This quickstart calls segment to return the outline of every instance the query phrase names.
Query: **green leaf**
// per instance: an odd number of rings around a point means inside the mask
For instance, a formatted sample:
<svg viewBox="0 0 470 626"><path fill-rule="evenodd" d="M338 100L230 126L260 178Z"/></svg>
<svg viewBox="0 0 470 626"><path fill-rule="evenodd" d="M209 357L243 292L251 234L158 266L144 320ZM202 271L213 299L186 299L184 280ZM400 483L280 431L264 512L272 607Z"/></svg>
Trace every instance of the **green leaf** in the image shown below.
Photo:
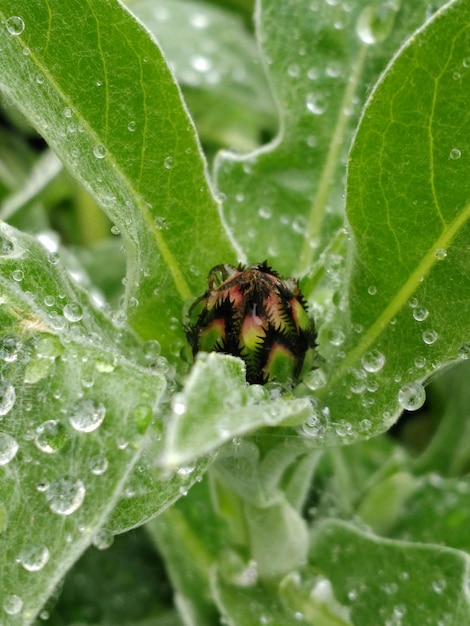
<svg viewBox="0 0 470 626"><path fill-rule="evenodd" d="M362 0L348 4L301 0L258 0L256 17L258 36L267 73L279 111L280 118L278 135L272 143L247 155L224 153L217 160L216 175L218 188L225 194L224 215L251 262L258 262L267 257L279 271L287 276L295 272L303 273L310 269L312 262L342 224L345 166L350 142L365 96L364 85L373 84L400 43L422 22L429 2L373 2Z"/></svg>
<svg viewBox="0 0 470 626"><path fill-rule="evenodd" d="M75 176L97 200L123 237L128 257L125 312L131 325L145 338L158 337L166 354L176 350L175 342L181 342L183 336L180 321L182 303L199 290L200 272L224 260L234 260L234 252L220 220L217 200L213 197L193 125L174 80L159 49L148 33L118 2L99 0L91 4L83 0L64 3L57 0L36 2L5 0L0 11L0 45L2 52L1 89L19 107Z"/></svg>
<svg viewBox="0 0 470 626"><path fill-rule="evenodd" d="M443 366L465 355L465 346L470 337L470 283L468 273L469 205L470 119L466 114L470 84L470 73L467 62L470 32L465 26L470 18L468 3L456 1L450 3L409 40L392 62L371 95L362 117L350 155L347 194L347 212L352 234L350 262L351 272L348 299L350 322L345 322L343 313L339 331L344 339L340 351L327 347L331 378L321 394L333 421L361 415L368 423L370 433L386 430L403 409L417 410L425 400L423 381Z"/></svg>
<svg viewBox="0 0 470 626"><path fill-rule="evenodd" d="M467 554L441 545L429 545L384 539L358 529L347 523L332 520L323 522L314 530L312 547L309 561L312 569L303 571L298 578L290 582L298 588L299 602L304 596L305 608L300 601L297 610L308 611L309 599L305 594L318 580L319 576L328 581L338 601L349 610L352 624L404 623L411 625L446 623L451 624L467 624L470 619L470 604L467 596L463 591L468 585L469 560Z"/></svg>
<svg viewBox="0 0 470 626"><path fill-rule="evenodd" d="M246 434L266 425L274 426L286 421L301 423L306 420L311 411L311 404L307 398L278 401L269 401L267 391L260 385L246 385L244 363L238 358L218 353L202 354L195 363L187 379L183 390L173 396L173 413L169 422L165 453L161 462L171 468L186 463L214 450L234 437Z"/></svg>
<svg viewBox="0 0 470 626"><path fill-rule="evenodd" d="M103 312L95 306L86 293L61 267L57 254L50 254L37 240L0 222L0 442L1 489L0 494L0 604L4 609L3 624L17 623L19 614L24 624L30 623L66 572L103 527L108 534L144 521L172 503L197 478L179 475L165 481L155 467L154 459L161 447L161 417L157 413L166 385L162 372L156 367L150 367L145 348L123 327L116 329ZM108 525L108 518L122 496L134 469L147 477L146 500L141 492L125 492L126 497L136 497L131 515L115 514L114 522ZM151 445L151 458L144 455Z"/></svg>
<svg viewBox="0 0 470 626"><path fill-rule="evenodd" d="M258 144L260 130L272 129L275 124L275 110L265 76L262 70L254 37L247 31L240 16L224 7L197 0L162 0L156 8L152 0L136 0L129 3L130 8L156 36L181 86L189 108L196 122L201 140L222 143L240 150L249 150Z"/></svg>

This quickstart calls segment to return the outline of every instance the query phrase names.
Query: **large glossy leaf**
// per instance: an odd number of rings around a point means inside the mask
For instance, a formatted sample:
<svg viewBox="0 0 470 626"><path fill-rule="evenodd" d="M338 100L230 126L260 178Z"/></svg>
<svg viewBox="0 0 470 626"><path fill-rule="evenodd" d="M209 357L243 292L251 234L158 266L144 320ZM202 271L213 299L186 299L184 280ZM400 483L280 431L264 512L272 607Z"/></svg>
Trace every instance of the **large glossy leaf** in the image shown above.
<svg viewBox="0 0 470 626"><path fill-rule="evenodd" d="M106 0L90 3L84 0L37 2L5 0L0 8L2 61L0 85L4 92L25 114L72 172L96 198L123 237L128 257L125 315L143 337L158 337L166 353L183 337L180 324L181 306L199 284L201 264L204 271L227 257L234 259L233 249L221 224L217 203L212 194L193 125L182 102L179 90L155 41L117 1Z"/></svg>
<svg viewBox="0 0 470 626"><path fill-rule="evenodd" d="M328 348L332 377L321 393L333 418L355 422L361 414L371 432L387 429L402 409L417 410L425 401L423 380L444 365L467 355L470 336L470 293L468 241L470 234L469 224L470 120L466 113L470 90L470 72L467 67L470 33L465 26L470 16L468 3L457 1L450 3L403 47L374 90L365 109L350 155L347 192L347 212L352 233L350 261L351 274L348 301L350 320L341 319L336 330L342 338L341 348Z"/></svg>

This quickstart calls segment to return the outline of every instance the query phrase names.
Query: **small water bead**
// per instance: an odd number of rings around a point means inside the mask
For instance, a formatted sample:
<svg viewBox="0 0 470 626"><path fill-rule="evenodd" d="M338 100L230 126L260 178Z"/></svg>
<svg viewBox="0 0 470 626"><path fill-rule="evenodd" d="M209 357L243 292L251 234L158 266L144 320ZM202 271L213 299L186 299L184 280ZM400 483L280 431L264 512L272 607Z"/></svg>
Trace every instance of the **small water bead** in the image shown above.
<svg viewBox="0 0 470 626"><path fill-rule="evenodd" d="M432 330L427 330L422 333L422 338L425 344L430 345L434 344L435 342L438 338L438 334L436 331Z"/></svg>
<svg viewBox="0 0 470 626"><path fill-rule="evenodd" d="M139 404L133 409L133 414L137 428L140 434L144 434L150 424L153 414L151 406L146 404Z"/></svg>
<svg viewBox="0 0 470 626"><path fill-rule="evenodd" d="M335 346L341 346L345 339L345 334L341 328L337 327L333 327L327 331L328 342Z"/></svg>
<svg viewBox="0 0 470 626"><path fill-rule="evenodd" d="M65 426L58 420L47 420L36 428L36 434L35 443L39 450L48 454L52 454L63 448L63 447L67 441L67 434Z"/></svg>
<svg viewBox="0 0 470 626"><path fill-rule="evenodd" d="M327 380L324 371L321 369L314 369L305 374L303 378L303 382L310 390L315 391L325 386Z"/></svg>
<svg viewBox="0 0 470 626"><path fill-rule="evenodd" d="M289 76L293 78L296 78L300 76L300 69L299 65L295 64L293 64L289 66L287 71Z"/></svg>
<svg viewBox="0 0 470 626"><path fill-rule="evenodd" d="M25 28L25 24L22 18L18 16L10 16L6 21L6 27L9 33L14 36L18 36L22 34Z"/></svg>
<svg viewBox="0 0 470 626"><path fill-rule="evenodd" d="M43 545L31 546L23 550L22 551L19 557L19 561L24 569L30 572L36 572L42 570L48 562L50 557L50 553L47 547Z"/></svg>
<svg viewBox="0 0 470 626"><path fill-rule="evenodd" d="M12 276L13 278L16 282L20 282L22 281L24 277L24 273L22 270L18 269L12 272Z"/></svg>
<svg viewBox="0 0 470 626"><path fill-rule="evenodd" d="M425 357L421 356L422 357L416 357L414 361L414 364L416 368L421 369L425 367L427 360Z"/></svg>
<svg viewBox="0 0 470 626"><path fill-rule="evenodd" d="M425 308L421 306L419 306L413 309L413 318L417 321L423 321L428 317L429 313L429 311Z"/></svg>
<svg viewBox="0 0 470 626"><path fill-rule="evenodd" d="M105 550L111 547L114 541L114 535L110 530L106 529L101 529L93 536L93 545L99 550Z"/></svg>
<svg viewBox="0 0 470 626"><path fill-rule="evenodd" d="M263 206L264 207L260 207L258 211L258 215L263 219L270 219L272 216L272 208Z"/></svg>
<svg viewBox="0 0 470 626"><path fill-rule="evenodd" d="M60 259L60 257L58 253L56 252L52 252L54 253L49 254L48 258L48 262L52 265L56 265L59 263Z"/></svg>
<svg viewBox="0 0 470 626"><path fill-rule="evenodd" d="M168 230L168 224L166 218L165 218L161 216L157 216L154 220L155 227L160 231Z"/></svg>
<svg viewBox="0 0 470 626"><path fill-rule="evenodd" d="M15 249L13 242L12 242L8 239L4 237L0 237L0 255L7 256L9 256L13 254Z"/></svg>
<svg viewBox="0 0 470 626"><path fill-rule="evenodd" d="M16 399L16 394L15 387L5 379L0 378L0 418L8 414L13 407L15 403Z"/></svg>
<svg viewBox="0 0 470 626"><path fill-rule="evenodd" d="M378 350L372 350L364 355L362 358L362 364L365 370L370 373L374 373L380 371L384 365L385 361L385 356Z"/></svg>
<svg viewBox="0 0 470 626"><path fill-rule="evenodd" d="M95 475L95 476L99 476L105 473L107 469L109 464L108 460L105 456L101 455L96 456L91 458L89 462L89 466L91 473Z"/></svg>
<svg viewBox="0 0 470 626"><path fill-rule="evenodd" d="M46 497L50 510L54 513L65 516L71 515L80 507L84 500L86 494L86 490L83 481L70 476L66 476L58 479L52 482L46 492Z"/></svg>
<svg viewBox="0 0 470 626"><path fill-rule="evenodd" d="M94 156L98 159L102 159L106 156L107 152L106 147L102 144L96 144L93 148L93 152Z"/></svg>
<svg viewBox="0 0 470 626"><path fill-rule="evenodd" d="M403 409L410 411L415 411L422 407L426 399L426 393L423 385L419 382L412 382L404 385L398 392L398 402Z"/></svg>
<svg viewBox="0 0 470 626"><path fill-rule="evenodd" d="M55 303L55 297L50 295L44 297L44 302L45 306L50 307L52 307Z"/></svg>
<svg viewBox="0 0 470 626"><path fill-rule="evenodd" d="M450 152L449 156L451 160L456 160L460 159L461 155L461 151L459 149L455 148L453 148Z"/></svg>
<svg viewBox="0 0 470 626"><path fill-rule="evenodd" d="M306 106L309 112L315 115L321 115L325 112L326 108L326 100L324 94L319 94L309 93L306 97Z"/></svg>
<svg viewBox="0 0 470 626"><path fill-rule="evenodd" d="M20 338L14 335L5 335L0 340L0 359L8 363L16 361L18 354L22 344ZM1 381L0 383L0 404L1 402Z"/></svg>
<svg viewBox="0 0 470 626"><path fill-rule="evenodd" d="M360 14L356 26L356 32L361 41L369 45L373 45L384 41L389 35L393 28L395 17L400 7L401 0L385 0L379 3L375 3L365 7Z"/></svg>
<svg viewBox="0 0 470 626"><path fill-rule="evenodd" d="M19 446L15 438L8 434L9 433L0 432L0 465L6 465L16 456Z"/></svg>
<svg viewBox="0 0 470 626"><path fill-rule="evenodd" d="M174 158L170 156L167 156L164 161L164 165L165 169L170 170L174 165Z"/></svg>
<svg viewBox="0 0 470 626"><path fill-rule="evenodd" d="M364 392L366 388L367 375L365 371L361 369L357 370L354 370L348 375L347 380L351 392L356 394L360 394Z"/></svg>
<svg viewBox="0 0 470 626"><path fill-rule="evenodd" d="M372 285L368 287L368 294L371 295L375 295L377 294L377 290L376 286Z"/></svg>
<svg viewBox="0 0 470 626"><path fill-rule="evenodd" d="M120 235L120 230L118 226L114 225L113 225L110 230L113 235L118 236Z"/></svg>
<svg viewBox="0 0 470 626"><path fill-rule="evenodd" d="M444 260L447 256L447 250L443 248L437 248L435 252L435 258L439 261L440 261Z"/></svg>
<svg viewBox="0 0 470 626"><path fill-rule="evenodd" d="M68 321L73 323L81 321L83 317L83 311L81 305L75 302L71 302L64 306L63 311L64 316Z"/></svg>
<svg viewBox="0 0 470 626"><path fill-rule="evenodd" d="M447 585L447 581L444 579L437 579L432 582L432 587L433 591L437 594L442 594L445 589Z"/></svg>
<svg viewBox="0 0 470 626"><path fill-rule="evenodd" d="M149 360L153 360L160 356L161 352L161 347L160 343L156 340L149 340L145 342L143 347L144 353L145 358Z"/></svg>
<svg viewBox="0 0 470 626"><path fill-rule="evenodd" d="M102 423L106 414L106 407L101 402L97 403L89 399L78 401L74 407L74 413L70 416L69 420L73 428L78 431L84 433L89 433L95 431Z"/></svg>
<svg viewBox="0 0 470 626"><path fill-rule="evenodd" d="M13 594L11 595L7 595L4 600L3 607L4 612L10 615L18 615L23 607L23 600L17 595Z"/></svg>
<svg viewBox="0 0 470 626"><path fill-rule="evenodd" d="M127 127L129 132L135 132L137 125L138 124L134 121L130 121L132 122L129 122L128 127Z"/></svg>

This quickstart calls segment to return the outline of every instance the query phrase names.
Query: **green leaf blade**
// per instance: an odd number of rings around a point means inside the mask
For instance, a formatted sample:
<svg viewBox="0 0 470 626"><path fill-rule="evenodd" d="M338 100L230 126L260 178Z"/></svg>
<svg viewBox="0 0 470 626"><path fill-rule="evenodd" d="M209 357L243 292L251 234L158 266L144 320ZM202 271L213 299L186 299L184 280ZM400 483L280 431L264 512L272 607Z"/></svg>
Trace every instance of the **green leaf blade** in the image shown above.
<svg viewBox="0 0 470 626"><path fill-rule="evenodd" d="M132 325L145 338L158 336L165 351L182 338L181 326L168 323L169 318L180 319L182 303L198 290L200 272L228 257L233 261L234 251L220 219L218 205L213 195L193 125L174 80L159 49L149 35L120 4L103 0L92 4L84 1L47 3L7 2L2 6L0 35L4 58L1 88L19 106L64 162L98 201L124 238L128 256L127 289L128 317ZM24 28L18 35L12 35L6 26L12 15L21 18Z"/></svg>

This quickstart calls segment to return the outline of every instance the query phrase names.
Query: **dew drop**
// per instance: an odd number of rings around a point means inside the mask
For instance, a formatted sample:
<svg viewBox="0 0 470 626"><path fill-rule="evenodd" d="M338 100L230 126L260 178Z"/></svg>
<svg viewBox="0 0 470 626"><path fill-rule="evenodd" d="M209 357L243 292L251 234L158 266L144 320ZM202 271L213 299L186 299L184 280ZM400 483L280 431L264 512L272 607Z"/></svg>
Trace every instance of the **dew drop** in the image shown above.
<svg viewBox="0 0 470 626"><path fill-rule="evenodd" d="M12 276L13 278L16 282L20 282L22 281L24 277L24 273L22 270L18 269L12 272Z"/></svg>
<svg viewBox="0 0 470 626"><path fill-rule="evenodd" d="M0 465L6 465L14 458L17 453L19 446L15 438L8 434L9 433L0 432Z"/></svg>
<svg viewBox="0 0 470 626"><path fill-rule="evenodd" d="M0 417L10 412L13 407L15 403L16 397L16 393L15 389L11 383L4 379L0 377Z"/></svg>
<svg viewBox="0 0 470 626"><path fill-rule="evenodd" d="M438 338L438 334L436 331L432 330L427 330L422 333L422 338L424 342L428 345L431 345L435 343L435 342Z"/></svg>
<svg viewBox="0 0 470 626"><path fill-rule="evenodd" d="M377 290L376 286L372 285L368 287L368 291L367 289L369 295L376 295L377 291Z"/></svg>
<svg viewBox="0 0 470 626"><path fill-rule="evenodd" d="M415 411L422 407L426 398L426 394L423 385L419 382L412 382L404 385L398 392L398 401L401 407L409 411Z"/></svg>
<svg viewBox="0 0 470 626"><path fill-rule="evenodd" d="M400 0L383 0L381 3L370 5L364 8L360 14L356 27L356 32L358 36L365 44L372 45L384 41L390 33L394 24L396 14L400 7Z"/></svg>
<svg viewBox="0 0 470 626"><path fill-rule="evenodd" d="M306 106L309 112L315 115L320 115L324 113L326 109L326 102L324 94L317 94L309 93L306 97Z"/></svg>
<svg viewBox="0 0 470 626"><path fill-rule="evenodd" d="M155 228L156 226L157 230L162 231L169 229L168 228L167 220L163 217L161 216L157 216L154 220Z"/></svg>
<svg viewBox="0 0 470 626"><path fill-rule="evenodd" d="M425 367L427 360L425 357L421 356L420 357L416 357L414 361L414 364L416 368L421 369Z"/></svg>
<svg viewBox="0 0 470 626"><path fill-rule="evenodd" d="M413 318L417 321L423 321L428 317L429 313L427 309L423 307L420 306L413 309Z"/></svg>
<svg viewBox="0 0 470 626"><path fill-rule="evenodd" d="M130 121L132 122L129 122L128 127L127 127L129 132L135 132L137 125L138 124L134 121Z"/></svg>
<svg viewBox="0 0 470 626"><path fill-rule="evenodd" d="M66 516L75 512L81 505L85 497L86 490L82 480L67 476L52 482L46 492L46 497L51 511L57 514Z"/></svg>
<svg viewBox="0 0 470 626"><path fill-rule="evenodd" d="M8 363L16 361L19 351L21 347L21 340L17 336L13 335L6 335L1 338L0 343L0 359ZM1 404L2 391L1 381L0 382L0 406Z"/></svg>
<svg viewBox="0 0 470 626"><path fill-rule="evenodd" d="M83 310L79 303L71 302L64 306L63 311L64 316L68 321L73 323L78 322L83 319Z"/></svg>
<svg viewBox="0 0 470 626"><path fill-rule="evenodd" d="M88 433L96 430L102 423L106 414L106 407L101 403L95 403L93 400L87 399L78 402L74 407L74 413L70 416L69 420L73 428L79 432Z"/></svg>
<svg viewBox="0 0 470 626"><path fill-rule="evenodd" d="M11 594L13 595L7 595L4 600L3 606L3 610L9 615L18 615L23 607L23 600L17 595Z"/></svg>
<svg viewBox="0 0 470 626"><path fill-rule="evenodd" d="M385 362L385 357L380 351L376 350L372 350L363 356L362 361L363 366L366 371L372 373L377 372L381 370Z"/></svg>
<svg viewBox="0 0 470 626"><path fill-rule="evenodd" d="M92 474L99 476L105 473L108 467L108 459L104 456L98 455L91 458L89 462L89 467Z"/></svg>
<svg viewBox="0 0 470 626"><path fill-rule="evenodd" d="M103 159L106 155L107 152L105 146L102 144L98 144L94 146L93 151L94 156L98 159Z"/></svg>
<svg viewBox="0 0 470 626"><path fill-rule="evenodd" d="M466 342L459 347L458 353L459 357L463 360L470 359L470 342Z"/></svg>
<svg viewBox="0 0 470 626"><path fill-rule="evenodd" d="M105 550L111 547L114 541L114 537L113 533L109 530L105 529L101 529L93 536L93 545L99 550Z"/></svg>
<svg viewBox="0 0 470 626"><path fill-rule="evenodd" d="M174 165L174 161L173 157L169 156L165 158L164 163L164 167L169 170L172 169L173 165Z"/></svg>
<svg viewBox="0 0 470 626"><path fill-rule="evenodd" d="M319 369L314 369L305 374L303 378L304 383L310 390L315 391L323 387L326 383L326 376L323 370Z"/></svg>
<svg viewBox="0 0 470 626"><path fill-rule="evenodd" d="M38 546L31 546L23 550L19 556L19 560L24 569L30 572L34 572L42 570L49 560L50 554L48 548L43 545Z"/></svg>
<svg viewBox="0 0 470 626"><path fill-rule="evenodd" d="M449 156L451 160L456 160L460 159L461 155L461 151L459 149L455 148L453 148L450 152Z"/></svg>
<svg viewBox="0 0 470 626"><path fill-rule="evenodd" d="M22 18L18 16L12 16L6 20L6 26L9 33L14 36L17 36L22 34L25 28L25 24Z"/></svg>
<svg viewBox="0 0 470 626"><path fill-rule="evenodd" d="M444 260L447 256L447 250L443 248L437 248L435 252L435 258L439 261L440 261Z"/></svg>
<svg viewBox="0 0 470 626"><path fill-rule="evenodd" d="M67 436L65 426L58 420L47 420L37 427L36 434L35 443L39 450L46 453L51 454L63 448L67 440Z"/></svg>
<svg viewBox="0 0 470 626"><path fill-rule="evenodd" d="M432 582L432 586L433 590L436 594L442 594L445 589L447 585L447 583L445 579L437 579Z"/></svg>

